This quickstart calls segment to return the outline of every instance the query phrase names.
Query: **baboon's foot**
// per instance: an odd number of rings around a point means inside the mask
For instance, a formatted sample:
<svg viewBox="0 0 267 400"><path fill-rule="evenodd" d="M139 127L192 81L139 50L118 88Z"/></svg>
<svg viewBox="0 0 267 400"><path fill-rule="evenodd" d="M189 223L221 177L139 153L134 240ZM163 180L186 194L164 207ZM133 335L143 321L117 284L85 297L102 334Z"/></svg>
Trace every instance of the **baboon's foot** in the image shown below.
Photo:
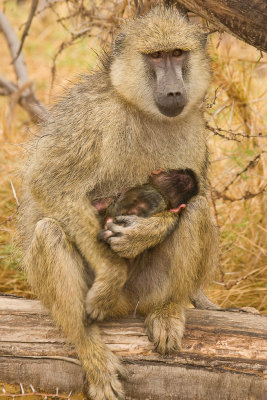
<svg viewBox="0 0 267 400"><path fill-rule="evenodd" d="M98 383L95 384L91 382L88 391L89 399L92 400L124 400L125 398L124 392L121 383L116 375L113 376L105 377Z"/></svg>
<svg viewBox="0 0 267 400"><path fill-rule="evenodd" d="M115 306L119 296L120 292L120 287L116 291L112 289L114 289L116 285L111 282L107 284L101 282L95 281L93 285L88 292L86 298L86 310L89 320L96 320L101 321L112 311Z"/></svg>
<svg viewBox="0 0 267 400"><path fill-rule="evenodd" d="M128 375L126 369L122 366L117 358L109 351L107 361L105 367L101 365L97 368L97 365L94 365L94 370L90 369L88 395L90 400L124 400L125 398L124 391L121 383L118 377L126 378Z"/></svg>
<svg viewBox="0 0 267 400"><path fill-rule="evenodd" d="M154 343L155 349L158 352L163 355L169 354L175 351L180 350L181 346L181 341L183 336L184 328L184 320L183 316L170 316L162 314L162 316L158 310L157 311L147 316L145 323L147 330L149 340Z"/></svg>

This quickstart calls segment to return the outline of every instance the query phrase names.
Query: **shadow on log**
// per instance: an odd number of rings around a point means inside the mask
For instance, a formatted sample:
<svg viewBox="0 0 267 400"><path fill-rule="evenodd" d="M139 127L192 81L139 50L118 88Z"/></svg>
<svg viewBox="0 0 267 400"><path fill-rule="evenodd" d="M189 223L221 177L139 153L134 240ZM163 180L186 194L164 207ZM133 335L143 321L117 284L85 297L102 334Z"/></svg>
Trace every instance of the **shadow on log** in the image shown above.
<svg viewBox="0 0 267 400"><path fill-rule="evenodd" d="M134 318L100 323L103 339L110 349L120 356L130 372L130 376L125 385L127 399L178 400L238 400L257 399L262 400L266 398L267 386L264 376L267 370L267 316L233 312L189 309L187 313L187 322L182 351L166 358L154 352L153 348L146 335L142 318ZM8 383L21 383L34 386L48 391L57 388L62 392L82 392L85 382L84 375L73 347L65 343L63 338L46 311L39 302L25 299L0 296L0 381Z"/></svg>

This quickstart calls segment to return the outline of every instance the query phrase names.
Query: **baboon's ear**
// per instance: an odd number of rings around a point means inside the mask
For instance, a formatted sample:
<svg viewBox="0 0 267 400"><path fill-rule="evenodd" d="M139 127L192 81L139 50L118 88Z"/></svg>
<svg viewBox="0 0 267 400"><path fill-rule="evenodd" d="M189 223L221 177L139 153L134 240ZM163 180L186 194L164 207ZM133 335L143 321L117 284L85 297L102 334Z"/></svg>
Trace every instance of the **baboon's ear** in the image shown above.
<svg viewBox="0 0 267 400"><path fill-rule="evenodd" d="M116 38L113 44L113 54L117 56L118 55L120 54L123 48L124 41L126 37L126 34L124 33L120 33Z"/></svg>
<svg viewBox="0 0 267 400"><path fill-rule="evenodd" d="M178 2L178 5L176 1L175 3L177 4L174 4L174 2L172 2L175 7L176 5L176 7L181 15L188 21L189 21L188 10L188 9Z"/></svg>

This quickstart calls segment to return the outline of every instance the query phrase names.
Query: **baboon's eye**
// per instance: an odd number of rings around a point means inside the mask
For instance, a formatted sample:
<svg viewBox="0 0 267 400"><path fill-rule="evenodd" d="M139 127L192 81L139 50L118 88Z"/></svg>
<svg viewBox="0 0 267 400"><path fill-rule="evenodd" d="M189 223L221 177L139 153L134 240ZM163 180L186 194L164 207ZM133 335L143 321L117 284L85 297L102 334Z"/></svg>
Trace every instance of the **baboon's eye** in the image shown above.
<svg viewBox="0 0 267 400"><path fill-rule="evenodd" d="M184 52L180 49L176 49L172 52L172 56L176 57L180 57L183 53Z"/></svg>
<svg viewBox="0 0 267 400"><path fill-rule="evenodd" d="M153 52L155 53L151 53L150 56L151 58L156 59L160 58L162 56L161 52Z"/></svg>

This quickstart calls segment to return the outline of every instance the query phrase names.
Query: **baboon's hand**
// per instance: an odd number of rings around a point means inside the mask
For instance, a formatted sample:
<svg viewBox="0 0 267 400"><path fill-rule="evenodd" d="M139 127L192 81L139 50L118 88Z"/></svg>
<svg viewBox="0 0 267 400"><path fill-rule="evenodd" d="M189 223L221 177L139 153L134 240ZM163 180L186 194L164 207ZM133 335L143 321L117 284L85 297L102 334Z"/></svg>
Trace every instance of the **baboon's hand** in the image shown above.
<svg viewBox="0 0 267 400"><path fill-rule="evenodd" d="M110 246L120 257L133 258L147 249L153 247L162 241L175 227L178 220L177 214L167 212L162 213L148 218L142 218L134 215L126 216L119 216L114 219L114 221L108 222L106 231L105 240Z"/></svg>

